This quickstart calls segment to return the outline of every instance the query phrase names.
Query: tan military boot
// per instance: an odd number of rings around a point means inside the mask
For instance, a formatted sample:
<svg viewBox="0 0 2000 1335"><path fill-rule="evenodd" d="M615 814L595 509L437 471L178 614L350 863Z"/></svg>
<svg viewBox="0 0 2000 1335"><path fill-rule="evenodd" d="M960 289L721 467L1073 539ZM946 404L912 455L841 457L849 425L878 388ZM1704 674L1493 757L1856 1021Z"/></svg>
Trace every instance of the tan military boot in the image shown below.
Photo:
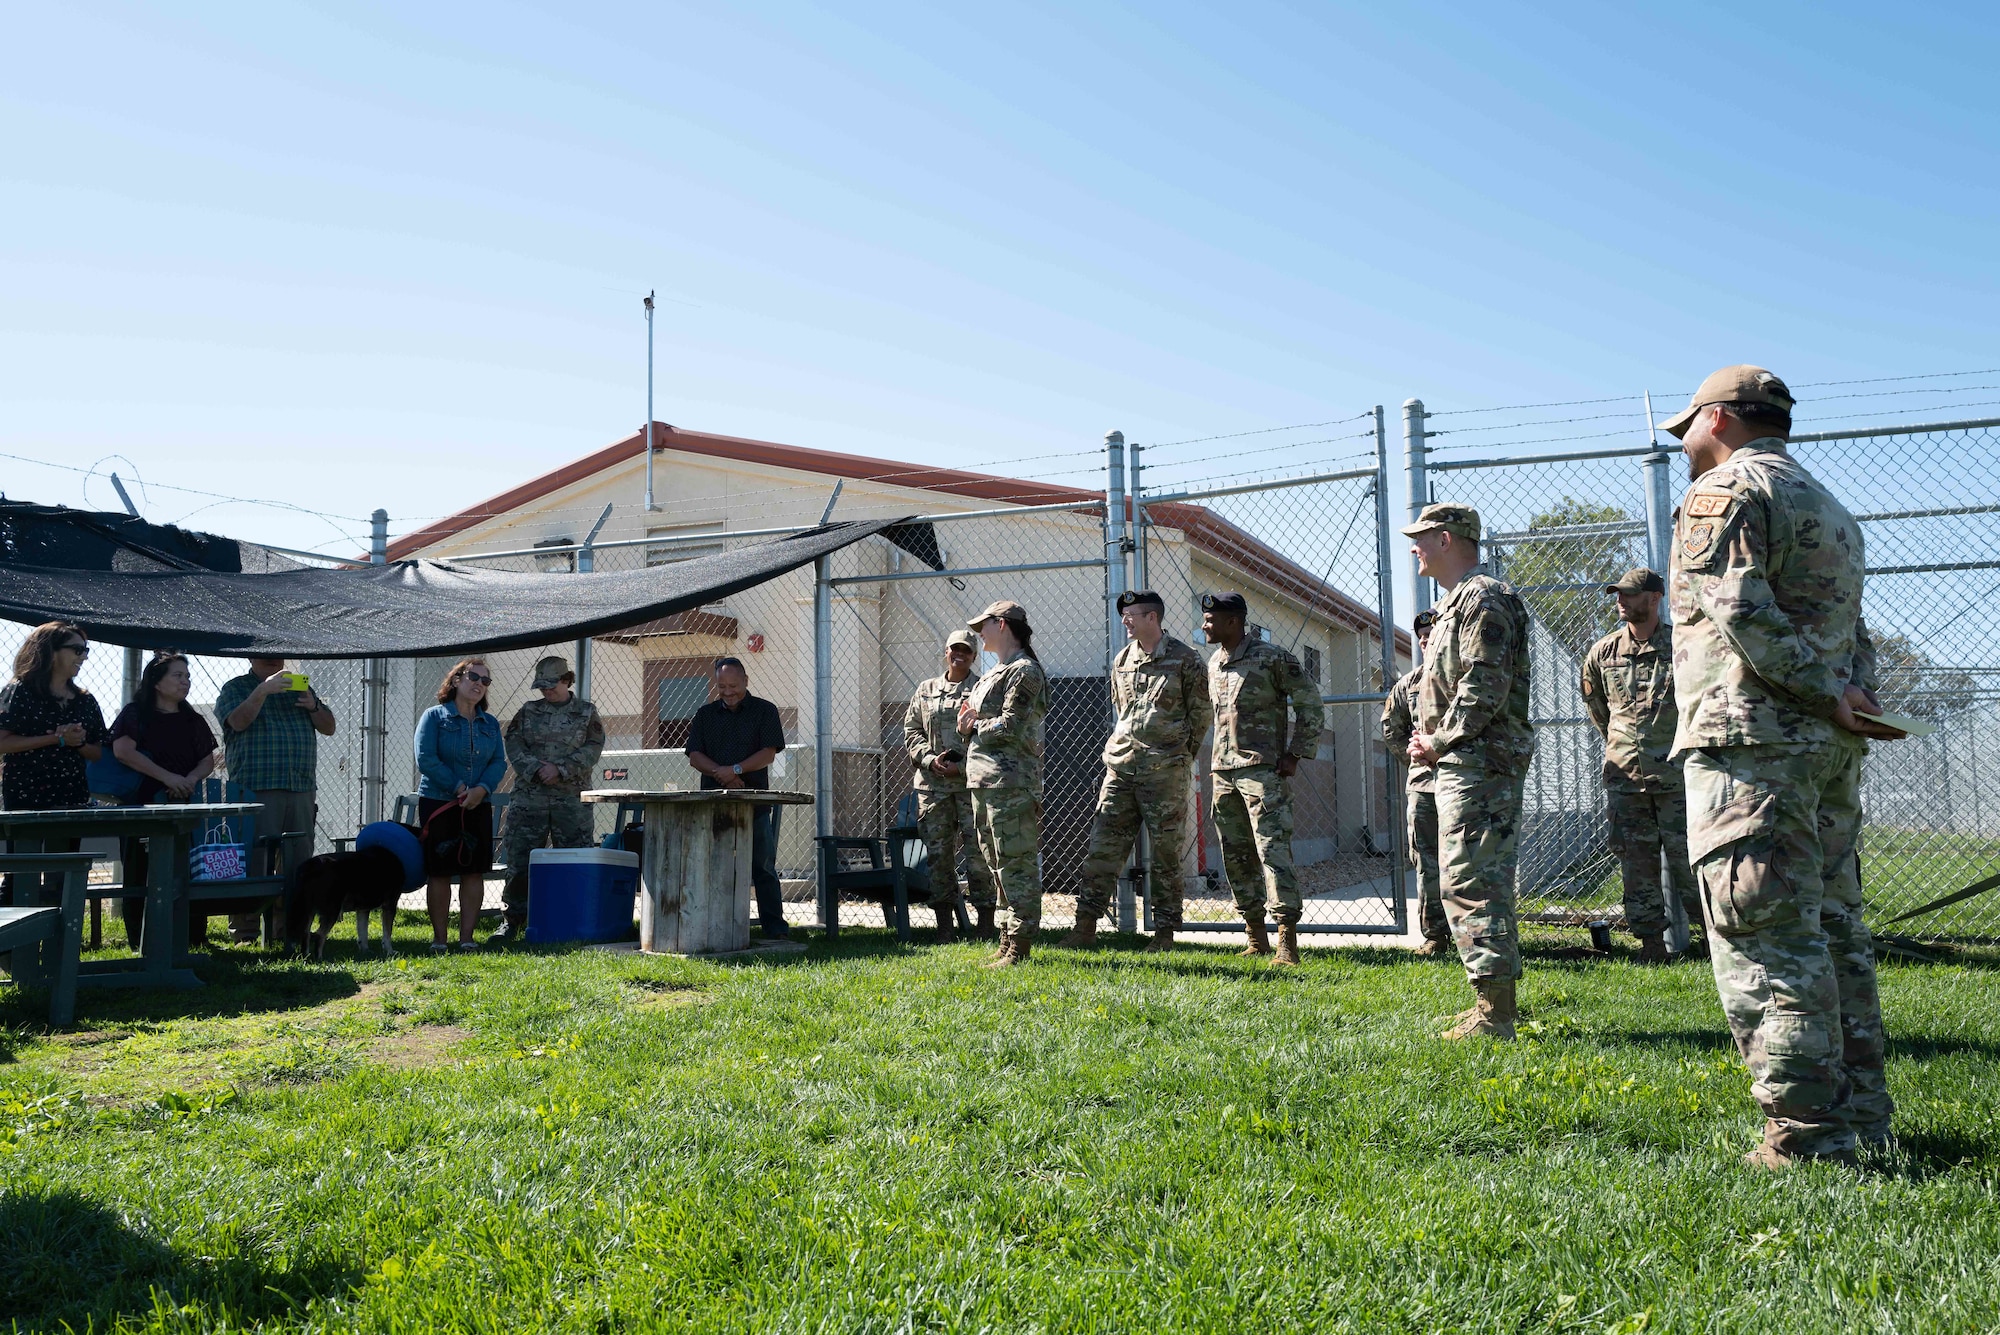
<svg viewBox="0 0 2000 1335"><path fill-rule="evenodd" d="M982 967L990 969L1004 967L1010 962L1014 949L1014 940L1011 931L1002 933L997 950L989 957Z"/></svg>
<svg viewBox="0 0 2000 1335"><path fill-rule="evenodd" d="M945 945L954 943L957 939L954 906L941 904L936 907L936 944Z"/></svg>
<svg viewBox="0 0 2000 1335"><path fill-rule="evenodd" d="M1427 938L1412 951L1414 955L1422 957L1439 957L1444 955L1452 949L1452 942Z"/></svg>
<svg viewBox="0 0 2000 1335"><path fill-rule="evenodd" d="M1265 922L1261 918L1246 923L1247 947L1239 953L1239 957L1257 957L1271 955L1272 949Z"/></svg>
<svg viewBox="0 0 2000 1335"><path fill-rule="evenodd" d="M992 969L1012 967L1026 962L1030 957L1035 929L1014 928L1009 931L1002 956L990 962L985 967Z"/></svg>
<svg viewBox="0 0 2000 1335"><path fill-rule="evenodd" d="M996 925L996 906L988 904L975 905L975 912L977 916L977 924L970 933L974 939L985 940L995 940L999 934Z"/></svg>
<svg viewBox="0 0 2000 1335"><path fill-rule="evenodd" d="M1175 942L1175 932L1173 928L1157 927L1150 941L1144 949L1144 953L1167 953L1173 949Z"/></svg>
<svg viewBox="0 0 2000 1335"><path fill-rule="evenodd" d="M1054 943L1059 948L1086 949L1097 947L1098 943L1097 935L1098 921L1094 918L1079 918L1072 930Z"/></svg>
<svg viewBox="0 0 2000 1335"><path fill-rule="evenodd" d="M1513 979L1481 979L1473 981L1478 997L1475 1007L1453 1028L1441 1035L1443 1039L1458 1040L1478 1036L1509 1040L1515 1039L1517 1018L1515 984Z"/></svg>
<svg viewBox="0 0 2000 1335"><path fill-rule="evenodd" d="M1852 1167L1857 1161L1854 1151L1841 1151L1825 1154L1792 1154L1766 1142L1744 1156L1743 1163L1750 1168L1768 1172L1782 1171L1797 1166L1815 1163L1829 1163L1844 1167Z"/></svg>
<svg viewBox="0 0 2000 1335"><path fill-rule="evenodd" d="M1640 947L1637 956L1638 963L1646 964L1663 964L1669 962L1670 956L1665 945L1662 932L1639 933Z"/></svg>
<svg viewBox="0 0 2000 1335"><path fill-rule="evenodd" d="M1293 923L1280 924L1278 942L1275 955L1271 962L1272 967L1295 966L1299 964L1297 936L1297 927Z"/></svg>

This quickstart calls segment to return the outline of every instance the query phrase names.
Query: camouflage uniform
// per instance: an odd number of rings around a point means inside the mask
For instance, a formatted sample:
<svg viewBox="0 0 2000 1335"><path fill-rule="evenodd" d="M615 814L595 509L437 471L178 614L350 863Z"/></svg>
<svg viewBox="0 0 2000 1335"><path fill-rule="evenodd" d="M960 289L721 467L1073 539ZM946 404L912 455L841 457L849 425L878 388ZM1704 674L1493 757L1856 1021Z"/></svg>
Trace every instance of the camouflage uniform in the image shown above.
<svg viewBox="0 0 2000 1335"><path fill-rule="evenodd" d="M1535 742L1529 720L1529 616L1513 587L1489 575L1483 565L1472 568L1438 603L1416 705L1417 731L1430 736L1439 759L1436 776L1441 894L1459 952L1471 980L1513 980L1520 976L1515 890L1516 846L1524 785Z"/></svg>
<svg viewBox="0 0 2000 1335"><path fill-rule="evenodd" d="M960 897L957 867L961 846L965 853L970 894L965 901L975 907L991 907L996 903L993 881L973 831L972 804L963 772L943 777L930 770L933 761L948 752L967 749L956 731L957 709L970 695L976 680L970 676L956 683L941 675L921 682L909 702L904 719L904 748L916 769L911 781L918 795L918 826L929 852L933 904L953 905Z"/></svg>
<svg viewBox="0 0 2000 1335"><path fill-rule="evenodd" d="M1732 1033L1753 1077L1752 1092L1767 1116L1765 1144L1786 1154L1827 1154L1888 1134L1892 1105L1884 1080L1884 1043L1872 942L1863 920L1858 863L1860 770L1867 744L1830 721L1848 684L1874 688L1874 650L1860 617L1864 569L1862 532L1851 514L1773 437L1740 448L1693 483L1677 516L1671 581L1679 719L1674 749L1685 762L1690 853L1708 914L1714 974Z"/></svg>
<svg viewBox="0 0 2000 1335"><path fill-rule="evenodd" d="M1442 904L1439 867L1439 844L1435 768L1413 764L1406 751L1414 731L1416 698L1423 672L1420 666L1401 676L1386 696L1381 719L1381 731L1391 764L1407 767L1405 794L1408 859L1419 880L1419 924L1423 938L1447 943L1453 936Z"/></svg>
<svg viewBox="0 0 2000 1335"><path fill-rule="evenodd" d="M503 824L504 855L508 871L502 902L510 915L527 913L531 851L538 847L577 848L591 845L594 820L580 797L597 764L605 743L605 731L594 705L573 694L561 705L540 698L526 701L504 730L505 746L514 781ZM541 763L554 764L562 774L547 784L534 777Z"/></svg>
<svg viewBox="0 0 2000 1335"><path fill-rule="evenodd" d="M1209 660L1209 688L1215 716L1211 809L1236 905L1247 922L1263 922L1269 900L1271 915L1280 926L1296 926L1304 909L1293 861L1293 819L1288 783L1276 765L1285 754L1308 760L1315 755L1325 715L1318 685L1307 678L1297 659L1288 651L1247 634L1233 654L1219 649Z"/></svg>
<svg viewBox="0 0 2000 1335"><path fill-rule="evenodd" d="M1606 743L1603 773L1610 841L1620 865L1627 930L1638 936L1661 935L1669 927L1661 875L1661 853L1664 846L1669 878L1691 924L1702 924L1700 897L1687 854L1686 805L1682 769L1670 759L1677 719L1673 681L1673 628L1662 623L1649 640L1639 642L1628 624L1597 642L1584 657L1580 686L1586 712Z"/></svg>
<svg viewBox="0 0 2000 1335"><path fill-rule="evenodd" d="M1018 650L1004 662L982 675L968 697L979 721L966 741L966 782L971 795L980 851L1010 909L1015 932L1031 932L1039 927L1042 897L1039 845L1042 786L1043 720L1049 708L1049 685L1040 663Z"/></svg>
<svg viewBox="0 0 2000 1335"><path fill-rule="evenodd" d="M1187 807L1192 785L1192 763L1213 718L1206 667L1198 652L1182 641L1164 634L1151 655L1134 640L1123 647L1112 664L1111 691L1117 721L1101 756L1106 767L1081 876L1083 891L1076 910L1079 923L1094 921L1106 913L1119 876L1143 822L1152 837L1151 907L1155 930L1176 930L1182 923L1182 868L1188 841Z"/></svg>

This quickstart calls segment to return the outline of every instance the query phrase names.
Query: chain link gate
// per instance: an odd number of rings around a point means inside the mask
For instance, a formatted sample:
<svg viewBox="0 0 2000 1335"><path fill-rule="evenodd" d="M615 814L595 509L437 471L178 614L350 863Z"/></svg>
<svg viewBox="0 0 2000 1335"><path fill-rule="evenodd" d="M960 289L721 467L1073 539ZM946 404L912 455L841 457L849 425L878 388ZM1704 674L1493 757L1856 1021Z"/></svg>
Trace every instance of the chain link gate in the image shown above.
<svg viewBox="0 0 2000 1335"><path fill-rule="evenodd" d="M2000 499L1991 493L2000 469L2000 418L1795 434L1791 450L1863 523L1868 574L1863 613L1878 648L1881 697L1887 710L1921 717L1939 726L1934 736L1873 744L1864 770L1861 872L1870 920L1876 924L2000 870L2000 665L2000 637L1980 611L2000 592ZM1422 403L1413 399L1404 409L1412 512L1428 501L1453 500L1479 508L1496 572L1516 585L1533 618L1531 709L1537 748L1524 802L1519 879L1522 913L1561 923L1615 917L1621 912L1619 872L1607 844L1601 783L1602 742L1584 715L1578 686L1581 655L1616 624L1615 604L1602 588L1634 564L1665 572L1672 511L1686 485L1677 443L1528 457L1440 458L1427 444ZM1929 940L2000 938L2000 897L1980 896L1920 916L1894 930ZM1419 608L1428 605L1428 580L1417 578Z"/></svg>
<svg viewBox="0 0 2000 1335"><path fill-rule="evenodd" d="M1373 446L1360 466L1245 483L1184 484L1158 489L1145 488L1143 456L1135 446L1134 585L1153 587L1166 600L1168 629L1200 647L1200 599L1206 593L1240 591L1250 605L1250 632L1292 651L1321 690L1327 718L1313 759L1302 761L1291 786L1294 858L1305 906L1299 929L1305 933L1404 936L1408 931L1403 783L1379 738L1379 713L1387 689L1408 665L1408 641L1394 629L1388 457L1381 409L1371 411ZM1245 926L1223 869L1210 803L1209 743L1197 758L1192 846L1178 860L1185 879L1183 930L1241 932ZM1155 876L1176 861L1152 855Z"/></svg>

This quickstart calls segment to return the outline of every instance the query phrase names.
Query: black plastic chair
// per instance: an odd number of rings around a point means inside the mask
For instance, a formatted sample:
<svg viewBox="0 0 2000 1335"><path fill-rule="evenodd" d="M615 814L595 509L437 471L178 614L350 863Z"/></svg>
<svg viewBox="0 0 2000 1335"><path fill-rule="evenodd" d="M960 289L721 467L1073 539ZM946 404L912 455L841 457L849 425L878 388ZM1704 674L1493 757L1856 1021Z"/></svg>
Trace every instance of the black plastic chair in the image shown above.
<svg viewBox="0 0 2000 1335"><path fill-rule="evenodd" d="M917 793L911 790L898 803L893 824L880 836L817 836L821 916L829 939L838 936L840 897L847 895L881 904L900 940L910 940L909 909L912 899L928 904L933 887L929 851L917 823ZM954 907L960 929L970 929L963 902ZM859 854L866 857L866 865L855 865Z"/></svg>

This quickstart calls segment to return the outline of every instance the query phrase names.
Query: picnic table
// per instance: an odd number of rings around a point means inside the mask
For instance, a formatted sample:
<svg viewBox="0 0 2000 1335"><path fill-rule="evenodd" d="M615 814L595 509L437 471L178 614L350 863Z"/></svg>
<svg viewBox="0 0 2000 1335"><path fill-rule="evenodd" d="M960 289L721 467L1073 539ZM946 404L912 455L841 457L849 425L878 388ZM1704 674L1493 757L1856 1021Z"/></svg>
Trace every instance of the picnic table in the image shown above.
<svg viewBox="0 0 2000 1335"><path fill-rule="evenodd" d="M682 791L589 790L582 793L583 801L637 805L643 809L645 829L641 858L640 949L650 953L706 954L748 949L751 897L752 813L759 805L811 805L810 794L743 788Z"/></svg>
<svg viewBox="0 0 2000 1335"><path fill-rule="evenodd" d="M202 985L192 969L188 947L189 911L186 893L192 881L189 859L194 833L221 820L261 809L256 803L199 803L129 807L100 807L30 811L0 811L0 835L15 853L67 852L70 840L98 837L143 837L151 840L144 926L138 955L134 958L84 961L76 977L80 986L197 988Z"/></svg>

